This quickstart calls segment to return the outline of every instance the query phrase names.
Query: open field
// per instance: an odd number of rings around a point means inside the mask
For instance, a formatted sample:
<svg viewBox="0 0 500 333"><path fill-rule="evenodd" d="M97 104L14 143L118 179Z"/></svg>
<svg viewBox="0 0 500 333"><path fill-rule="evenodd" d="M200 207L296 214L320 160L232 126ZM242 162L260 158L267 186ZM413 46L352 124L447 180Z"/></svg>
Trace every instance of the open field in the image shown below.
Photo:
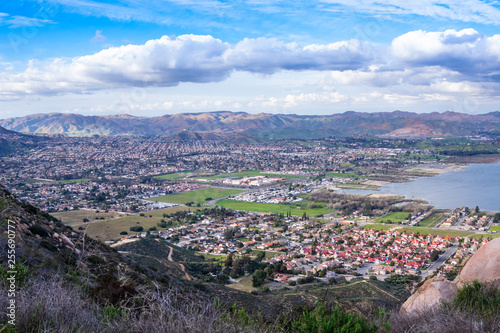
<svg viewBox="0 0 500 333"><path fill-rule="evenodd" d="M236 290L247 292L250 292L254 290L255 290L259 289L252 286L252 275L248 275L250 276L245 276L241 278L237 279L238 283L232 283L225 286Z"/></svg>
<svg viewBox="0 0 500 333"><path fill-rule="evenodd" d="M170 180L174 180L183 178L196 176L198 174L203 173L200 171L183 171L185 172L172 173L155 176L152 178L166 179Z"/></svg>
<svg viewBox="0 0 500 333"><path fill-rule="evenodd" d="M182 178L186 176L186 174L182 173L169 173L171 174L167 174L156 176L152 177L154 178L165 179L178 179Z"/></svg>
<svg viewBox="0 0 500 333"><path fill-rule="evenodd" d="M368 184L339 184L335 185L339 188L346 189L360 189L373 190L375 191L379 189L379 186L372 185Z"/></svg>
<svg viewBox="0 0 500 333"><path fill-rule="evenodd" d="M419 226L424 227L430 227L430 228L434 227L438 224L444 219L444 215L441 213L434 213L429 216L421 221L419 224Z"/></svg>
<svg viewBox="0 0 500 333"><path fill-rule="evenodd" d="M79 183L89 181L91 180L87 178L82 178L78 179L74 179L60 180L55 183L62 184L66 184Z"/></svg>
<svg viewBox="0 0 500 333"><path fill-rule="evenodd" d="M266 173L265 171L257 170L246 170L248 171L244 171L227 174L223 174L211 176L204 176L198 177L202 179L212 180L229 177L242 177L265 176L272 177L295 178L306 177L308 176L300 175L281 174L277 173Z"/></svg>
<svg viewBox="0 0 500 333"><path fill-rule="evenodd" d="M388 220L389 220L395 223L399 223L407 219L410 213L406 212L394 212L389 214L375 220L375 222L380 223L382 223Z"/></svg>
<svg viewBox="0 0 500 333"><path fill-rule="evenodd" d="M158 217L162 218L164 213L165 214L170 214L182 211L195 211L199 209L201 209L207 206L199 207L178 206L176 207L175 207L160 209L145 212L143 213L147 216Z"/></svg>
<svg viewBox="0 0 500 333"><path fill-rule="evenodd" d="M313 216L322 214L326 213L330 211L330 209L326 208L326 203L315 203L322 206L321 208L307 208L307 204L311 202L306 201L299 203L290 205L278 204L258 203L241 201L229 200L222 199L216 202L217 205L223 207L232 209L237 210L279 214L280 213L285 214L290 211L292 215L299 216L303 215L305 213L309 216ZM299 208L300 205L306 208Z"/></svg>
<svg viewBox="0 0 500 333"><path fill-rule="evenodd" d="M199 190L192 191L176 194L168 195L149 199L150 201L169 202L167 203L186 204L192 202L195 204L204 204L208 201L207 198L211 198L214 199L233 195L246 191L237 189L215 188L207 188Z"/></svg>
<svg viewBox="0 0 500 333"><path fill-rule="evenodd" d="M500 237L500 234L493 234L487 233L479 234L469 231L452 230L440 229L432 229L420 227L406 227L390 225L376 224L368 224L363 227L364 229L387 230L392 229L396 229L401 232L418 232L421 234L427 234L444 236L457 237L455 236L464 237L468 237L477 239L482 237L485 238L490 237L495 238Z"/></svg>
<svg viewBox="0 0 500 333"><path fill-rule="evenodd" d="M135 226L142 226L145 232L151 227L157 227L157 223L159 223L161 219L157 218L142 217L138 215L129 215L120 218L90 223L73 224L73 228L83 227L88 235L93 238L100 240L115 240L124 236L119 233L125 230L130 235L140 234L140 232L134 232L130 231L130 227Z"/></svg>
<svg viewBox="0 0 500 333"><path fill-rule="evenodd" d="M352 173L328 173L324 176L328 177L332 177L347 178L357 178L358 176L356 174Z"/></svg>
<svg viewBox="0 0 500 333"><path fill-rule="evenodd" d="M500 232L500 226L492 226L487 230L492 231Z"/></svg>
<svg viewBox="0 0 500 333"><path fill-rule="evenodd" d="M122 217L126 215L114 212L112 213L107 213L100 211L97 214L95 210L88 210L80 209L82 210L77 210L62 212L52 213L50 214L65 223L82 223L85 218L92 222L97 221L103 218L107 220Z"/></svg>

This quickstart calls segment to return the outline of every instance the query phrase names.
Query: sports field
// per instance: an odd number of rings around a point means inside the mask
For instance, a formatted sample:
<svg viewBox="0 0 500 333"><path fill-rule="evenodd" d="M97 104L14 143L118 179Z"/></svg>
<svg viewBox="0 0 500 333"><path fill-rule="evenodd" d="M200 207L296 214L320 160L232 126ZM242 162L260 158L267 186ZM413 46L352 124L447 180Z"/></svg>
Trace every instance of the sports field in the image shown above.
<svg viewBox="0 0 500 333"><path fill-rule="evenodd" d="M314 216L323 214L332 210L325 207L327 205L324 203L315 203L315 204L323 206L318 208L307 208L307 206L310 202L306 201L290 205L279 204L259 203L240 201L230 200L224 199L216 202L216 205L223 207L232 209L237 210L279 214L280 213L285 214L290 211L292 215L299 216L303 215L305 213L309 216Z"/></svg>
<svg viewBox="0 0 500 333"><path fill-rule="evenodd" d="M195 204L205 204L209 198L213 199L225 197L233 195L244 192L244 190L221 188L212 187L199 190L185 192L183 193L169 195L148 199L151 201L155 201L171 203L182 204L186 204L191 202Z"/></svg>

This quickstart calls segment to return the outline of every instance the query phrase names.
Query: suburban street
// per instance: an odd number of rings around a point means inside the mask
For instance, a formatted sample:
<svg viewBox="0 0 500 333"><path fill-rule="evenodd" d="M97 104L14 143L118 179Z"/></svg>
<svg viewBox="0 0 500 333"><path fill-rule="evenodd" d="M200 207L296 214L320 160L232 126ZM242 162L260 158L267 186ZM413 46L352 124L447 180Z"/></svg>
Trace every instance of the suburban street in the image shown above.
<svg viewBox="0 0 500 333"><path fill-rule="evenodd" d="M431 265L427 270L423 271L421 276L424 278L430 275L436 270L457 250L458 244L459 243L454 243L451 247L446 250L444 254L440 255L438 259L434 262Z"/></svg>

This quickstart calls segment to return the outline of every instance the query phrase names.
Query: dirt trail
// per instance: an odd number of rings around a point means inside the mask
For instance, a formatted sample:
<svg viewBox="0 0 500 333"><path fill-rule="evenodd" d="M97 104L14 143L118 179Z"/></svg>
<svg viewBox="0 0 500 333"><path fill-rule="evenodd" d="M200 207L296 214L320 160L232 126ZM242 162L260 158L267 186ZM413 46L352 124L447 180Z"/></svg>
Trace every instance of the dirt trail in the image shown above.
<svg viewBox="0 0 500 333"><path fill-rule="evenodd" d="M184 278L187 280L192 280L193 278L187 273L184 265L180 263L175 262L172 258L173 249L171 246L167 246L170 250L168 257L168 261L172 262L180 266L181 270L183 271L185 275Z"/></svg>

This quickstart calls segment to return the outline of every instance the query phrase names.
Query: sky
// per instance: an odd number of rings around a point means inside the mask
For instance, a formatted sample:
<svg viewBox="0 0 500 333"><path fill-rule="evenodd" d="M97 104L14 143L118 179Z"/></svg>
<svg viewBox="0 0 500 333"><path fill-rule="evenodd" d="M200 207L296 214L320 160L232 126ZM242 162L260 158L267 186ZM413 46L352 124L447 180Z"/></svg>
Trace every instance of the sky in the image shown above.
<svg viewBox="0 0 500 333"><path fill-rule="evenodd" d="M500 2L485 0L377 0L301 0L291 1L269 0L105 0L20 0L0 2L0 119L39 113L59 112L92 115L131 114L138 116L156 116L175 113L216 111L221 110L294 114L330 114L348 111L375 112L401 110L422 113L452 111L477 114L500 110Z"/></svg>

